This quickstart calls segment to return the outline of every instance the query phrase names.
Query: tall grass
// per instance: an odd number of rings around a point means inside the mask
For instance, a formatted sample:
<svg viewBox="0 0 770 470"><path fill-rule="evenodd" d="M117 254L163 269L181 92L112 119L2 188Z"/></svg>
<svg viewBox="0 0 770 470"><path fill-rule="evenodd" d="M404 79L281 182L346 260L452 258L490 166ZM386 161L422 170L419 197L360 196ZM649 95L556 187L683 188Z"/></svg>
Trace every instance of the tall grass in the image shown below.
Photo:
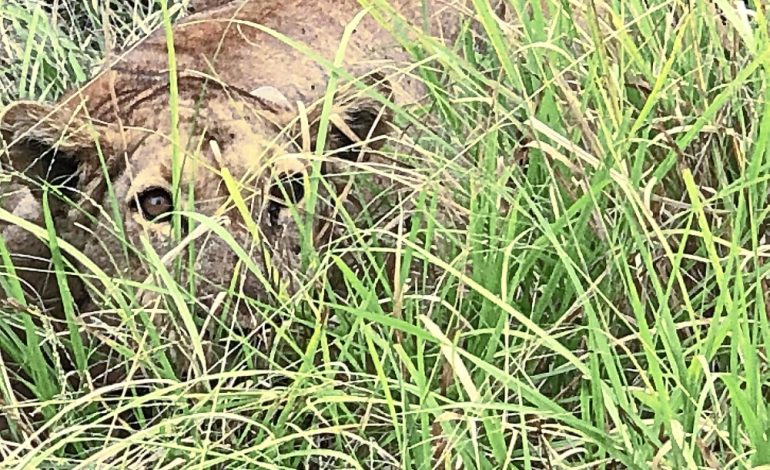
<svg viewBox="0 0 770 470"><path fill-rule="evenodd" d="M394 155L416 167L414 186L420 190L410 225L395 232L350 229L353 237L376 236L360 254L382 264L384 250L375 240L390 237L397 248L395 278L407 279L414 260L425 260L417 285L399 285L382 300L380 278L358 276L333 253L314 262L316 268L338 265L351 289L349 297L320 303L308 293L269 313L279 332L266 357L248 337L223 324L220 340L231 356L226 365L201 362L187 377L175 376L161 340L130 331L135 349L115 341L131 372L143 366L150 374L104 388L73 391L57 368L53 344L60 343L82 363L92 348L33 324L34 308L17 305L0 319L0 347L6 355L29 363L36 400L18 404L9 392L9 373L0 363L3 410L14 424L11 440L0 441L0 459L10 468L117 466L147 467L298 468L312 461L336 468L755 468L770 465L767 350L769 345L766 222L770 98L767 23L761 10L749 25L730 2L639 1L549 2L551 15L535 6L529 21L519 22L531 2L507 0L512 22L501 22L486 1L472 1L480 28L467 30L454 47L446 48L427 36L404 45L424 64L416 70L430 91L430 101L418 109L397 109L398 120L415 129L408 154ZM63 12L31 3L0 3L4 50L11 52L3 82L2 104L17 98L52 99L84 79L97 58L163 21L161 9L95 1L62 25ZM180 313L195 302L194 293L175 283L164 267L156 290ZM188 313L177 328L188 350L203 348ZM17 407L44 412L46 427L32 429L16 416ZM448 207L468 220L464 227L451 227L434 214ZM16 341L8 325L27 327L29 344ZM21 301L11 270L2 286ZM300 341L292 333L294 324L303 324L309 336ZM129 316L138 307L126 301L114 308ZM233 289L223 297L224 304L242 301ZM131 410L140 424L132 429L123 420ZM142 415L149 404L164 412L155 417ZM93 282L127 284L91 273ZM163 263L148 249L148 261L161 269ZM67 270L63 257L55 256L56 270ZM210 220L199 220L207 229L223 231ZM386 0L361 2L386 8ZM54 235L40 227L41 238Z"/></svg>

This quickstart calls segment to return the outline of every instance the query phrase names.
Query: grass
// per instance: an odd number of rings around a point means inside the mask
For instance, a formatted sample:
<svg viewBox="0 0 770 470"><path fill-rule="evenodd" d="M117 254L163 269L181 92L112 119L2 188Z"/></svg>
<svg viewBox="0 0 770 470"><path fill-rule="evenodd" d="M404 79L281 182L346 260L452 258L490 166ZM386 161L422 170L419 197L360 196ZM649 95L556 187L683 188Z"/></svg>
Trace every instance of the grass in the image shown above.
<svg viewBox="0 0 770 470"><path fill-rule="evenodd" d="M227 367L201 361L185 378L174 375L162 340L138 327L108 345L123 354L128 368L150 370L146 377L95 389L68 387L56 356L58 343L81 363L94 354L94 345L55 335L32 307L24 304L3 245L4 289L16 300L0 318L1 356L28 365L36 400L18 404L8 391L13 372L0 364L0 386L5 413L12 418L19 407L44 413L45 427L30 428L19 418L10 438L0 441L0 460L14 468L86 467L98 464L136 468L298 468L304 462L326 460L332 468L760 468L770 464L767 353L769 344L766 226L770 128L769 61L766 18L759 13L749 29L728 2L614 1L595 1L613 12L576 24L578 1L555 18L535 9L532 20L514 28L495 19L486 1L473 1L482 30L466 32L454 48L443 48L427 36L406 45L424 63L416 70L432 93L421 109L396 109L399 120L413 129L409 155L396 155L416 166L414 185L422 188L409 229L397 235L351 228L352 236L390 237L398 248L396 275L405 280L412 261L424 260L420 285L396 289L389 303L376 296L379 279L355 276L334 254L309 260L319 270L337 264L351 287L350 297L321 304L306 295L270 312L281 326L270 353L263 357L246 336L223 324L220 341L232 353ZM19 98L51 100L84 79L102 55L164 21L160 7L89 1L47 10L40 4L10 1L0 4L1 46L10 58L1 82L0 104ZM163 269L156 289L180 314L196 303L194 295ZM156 312L140 310L118 289L115 310L146 324ZM453 207L468 219L465 227L453 227L434 217L438 207ZM93 269L89 275L94 285L136 287ZM181 339L197 337L189 312L176 327ZM381 263L385 249L371 242L360 254ZM9 326L27 328L27 344L15 337ZM506 1L516 17L529 1ZM165 412L156 418L141 416L148 404ZM123 422L128 410L142 425L132 430ZM70 269L64 256L54 256L58 274ZM310 336L301 342L291 332L303 324ZM293 363L280 359L287 351L295 351ZM222 303L242 301L231 291ZM45 227L35 229L42 238L53 235ZM122 439L109 435L116 429L127 431ZM156 254L149 252L150 263L161 266ZM0 212L3 221L25 224ZM61 242L54 252L71 254ZM438 124L426 126L428 112Z"/></svg>

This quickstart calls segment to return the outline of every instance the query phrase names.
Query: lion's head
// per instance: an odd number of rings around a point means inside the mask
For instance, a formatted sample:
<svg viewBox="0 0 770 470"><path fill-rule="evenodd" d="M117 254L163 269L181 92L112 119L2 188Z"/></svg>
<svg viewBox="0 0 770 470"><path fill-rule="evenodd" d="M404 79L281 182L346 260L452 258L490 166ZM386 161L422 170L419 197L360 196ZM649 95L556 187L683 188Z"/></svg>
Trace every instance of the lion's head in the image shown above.
<svg viewBox="0 0 770 470"><path fill-rule="evenodd" d="M308 185L319 126L320 105L304 113L271 86L247 92L189 76L179 80L177 133L173 132L167 79L154 79L150 85L115 93L99 107L19 102L6 109L0 117L4 145L3 158L27 193L11 210L43 226L42 203L45 193L57 234L109 276L135 287L156 275L159 258L172 273L174 261L181 260L180 285L193 286L202 309L209 310L218 294L230 289L245 300L236 309L240 325L253 327L262 323L260 305L271 304L280 293L293 294L304 284L299 259L305 233L316 234L321 223L335 223L329 219L335 205L333 185L319 184L312 196ZM357 159L365 148L376 148L387 127L388 117L380 103L354 88L336 98L331 123L327 130L325 152L337 151L336 159ZM56 311L59 289L50 268L48 245L12 223L4 229L5 242L17 265L17 272L28 294ZM94 309L111 294L96 280L84 282L73 277L69 287L80 309ZM303 231L301 220L312 220L313 230ZM320 158L323 173L333 159ZM316 200L309 219L307 201Z"/></svg>

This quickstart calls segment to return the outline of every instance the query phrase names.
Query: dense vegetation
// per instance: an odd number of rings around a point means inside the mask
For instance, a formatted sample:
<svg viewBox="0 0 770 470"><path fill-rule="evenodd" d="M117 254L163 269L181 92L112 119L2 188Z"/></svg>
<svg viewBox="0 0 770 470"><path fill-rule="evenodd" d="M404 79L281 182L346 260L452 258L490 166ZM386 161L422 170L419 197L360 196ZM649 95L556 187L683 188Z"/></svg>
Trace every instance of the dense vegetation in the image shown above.
<svg viewBox="0 0 770 470"><path fill-rule="evenodd" d="M249 343L236 331L222 331L222 341L231 340L239 367L174 377L152 366L139 395L128 380L123 394L67 387L52 345L75 348L43 323L27 352L37 398L19 404L8 389L13 372L0 365L2 411L16 420L17 410L40 411L47 424L34 429L19 418L11 439L0 441L0 459L7 465L34 468L104 463L152 467L297 468L304 462L326 460L335 468L672 468L744 468L770 465L767 350L770 339L766 225L770 160L770 57L766 18L760 13L749 22L728 1L601 0L581 2L550 0L562 8L559 18L540 16L520 26L496 21L486 1L473 1L482 29L468 31L453 49L439 48L428 39L410 46L416 57L426 59L419 72L431 89L431 103L400 113L405 125L420 125L427 111L436 119L413 143L420 158L447 165L455 179L438 181L425 174L411 232L399 244L402 259L425 258L443 273L427 293L413 286L396 293L396 303L373 298L375 279L349 277L351 297L324 306L305 298L281 309L285 318L305 322L313 332L295 364L255 369ZM85 79L101 58L163 23L160 7L152 3L112 0L41 2L7 0L0 5L0 106L18 98L52 100ZM464 230L445 228L430 217L437 205L455 204L470 220ZM0 350L17 348L7 326L35 313L5 305L0 322ZM424 246L448 245L444 259L430 256ZM515 18L530 1L507 0ZM157 355L137 350L136 362L151 363ZM141 414L149 404L163 412L153 418ZM587 22L572 21L580 8L589 13ZM135 429L122 421L134 409ZM169 295L195 294L167 286ZM273 347L291 347L289 335ZM118 439L113 430L130 430Z"/></svg>

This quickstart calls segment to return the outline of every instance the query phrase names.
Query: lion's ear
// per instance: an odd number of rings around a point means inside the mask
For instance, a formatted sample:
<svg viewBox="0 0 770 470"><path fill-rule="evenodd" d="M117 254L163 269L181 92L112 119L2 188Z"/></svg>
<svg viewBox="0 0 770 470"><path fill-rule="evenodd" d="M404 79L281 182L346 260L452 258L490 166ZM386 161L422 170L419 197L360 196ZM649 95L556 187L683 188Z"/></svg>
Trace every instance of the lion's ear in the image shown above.
<svg viewBox="0 0 770 470"><path fill-rule="evenodd" d="M383 137L388 133L392 118L392 114L387 106L373 96L378 94L388 99L392 93L390 83L381 76L376 74L369 76L363 80L367 87L363 89L353 87L338 94L335 99L334 106L327 133L325 149L337 157L351 161L356 160L364 149L364 159L367 150L377 150L383 145L384 141ZM309 115L311 146L315 146L317 142L321 111L319 106Z"/></svg>
<svg viewBox="0 0 770 470"><path fill-rule="evenodd" d="M75 190L99 165L96 148L97 144L103 149L109 148L111 137L105 126L96 125L82 115L67 108L60 108L49 104L25 101L20 101L11 105L0 114L0 132L3 142L0 152L0 158L4 164L24 175L28 181L43 181Z"/></svg>

